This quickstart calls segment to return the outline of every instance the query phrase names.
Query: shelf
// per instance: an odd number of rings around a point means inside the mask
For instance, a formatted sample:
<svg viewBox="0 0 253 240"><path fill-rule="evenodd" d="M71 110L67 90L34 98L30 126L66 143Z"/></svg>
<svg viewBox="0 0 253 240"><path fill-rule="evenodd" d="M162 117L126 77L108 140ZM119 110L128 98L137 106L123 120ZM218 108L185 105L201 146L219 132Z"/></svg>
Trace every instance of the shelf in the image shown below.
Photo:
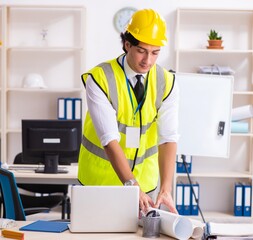
<svg viewBox="0 0 253 240"><path fill-rule="evenodd" d="M16 154L22 151L21 122L22 119L57 119L58 97L82 98L84 89L81 79L81 75L84 71L85 65L84 57L85 35L85 8L81 6L45 5L5 5L0 7L0 29L2 29L0 36L0 41L4 41L4 46L0 46L0 64L1 76L0 80L1 92L1 106L0 110L2 131L1 134L1 158L8 163L12 163ZM25 81L30 74L37 74L38 78L30 78L37 75L30 75L29 80L42 80L46 88L23 88Z"/></svg>
<svg viewBox="0 0 253 240"><path fill-rule="evenodd" d="M81 47L57 47L51 46L53 47L8 47L7 50L10 51L30 51L37 52L44 51L42 52L46 51L51 52L49 51L56 52L62 52L67 51L65 52L72 51L80 51L84 49Z"/></svg>
<svg viewBox="0 0 253 240"><path fill-rule="evenodd" d="M77 46L82 47L83 43L84 21L83 15L85 10L84 7L60 6L11 6L7 7L7 37L8 41L7 46L11 46L13 48L26 48L53 47L66 48L64 47L75 48Z"/></svg>
<svg viewBox="0 0 253 240"><path fill-rule="evenodd" d="M190 177L199 178L243 178L248 179L252 178L252 174L248 173L232 172L215 172L215 173L203 171L203 172L190 173ZM182 173L177 173L177 177L187 177L187 175Z"/></svg>
<svg viewBox="0 0 253 240"><path fill-rule="evenodd" d="M231 133L231 137L253 137L253 133Z"/></svg>
<svg viewBox="0 0 253 240"><path fill-rule="evenodd" d="M187 49L178 49L178 52L181 53L207 53L214 54L212 53L219 54L252 54L253 52L253 50L242 50L230 49L226 49L224 46L224 49L220 50L222 49L189 49L191 48Z"/></svg>
<svg viewBox="0 0 253 240"><path fill-rule="evenodd" d="M246 217L234 216L233 213L227 213L211 211L204 211L203 214L204 217L206 222L210 222L225 223L223 222L230 223L253 223L253 219L250 217ZM200 215L196 216L189 216L190 218L202 221L202 219Z"/></svg>
<svg viewBox="0 0 253 240"><path fill-rule="evenodd" d="M232 108L248 105L253 105L253 50L252 46L253 38L253 29L252 24L253 10L211 9L192 9L178 9L177 14L176 43L176 72L198 73L200 66L209 66L214 65L230 67L234 72L233 103ZM249 133L230 133L230 148L229 157L225 159L217 158L193 157L192 166L192 172L190 175L194 181L199 183L200 204L207 220L216 219L220 220L243 221L251 218L245 217L236 217L233 215L234 205L234 184L237 182L253 182L253 118L241 119L249 124ZM208 42L207 42L210 29L216 30L222 37L224 49L207 49ZM175 189L177 181L187 182L187 175L183 174L175 173L174 179ZM176 192L174 191L174 196L176 199ZM253 207L251 213L253 216ZM200 110L200 114L204 112ZM219 196L218 198L213 196Z"/></svg>
<svg viewBox="0 0 253 240"><path fill-rule="evenodd" d="M253 91L234 91L233 94L236 95L253 95Z"/></svg>
<svg viewBox="0 0 253 240"><path fill-rule="evenodd" d="M6 129L6 134L16 134L17 133L19 134L23 131L21 129Z"/></svg>
<svg viewBox="0 0 253 240"><path fill-rule="evenodd" d="M82 88L48 88L44 89L34 88L6 88L6 92L12 92L29 93L78 93L82 91Z"/></svg>

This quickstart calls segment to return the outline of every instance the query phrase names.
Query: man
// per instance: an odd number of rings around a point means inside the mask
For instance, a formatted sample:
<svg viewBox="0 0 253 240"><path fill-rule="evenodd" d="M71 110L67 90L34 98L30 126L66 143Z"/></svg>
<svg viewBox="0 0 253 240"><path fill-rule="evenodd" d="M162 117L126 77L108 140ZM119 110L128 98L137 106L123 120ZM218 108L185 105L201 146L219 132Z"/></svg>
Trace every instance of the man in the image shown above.
<svg viewBox="0 0 253 240"><path fill-rule="evenodd" d="M140 189L140 207L144 212L150 207L159 207L162 203L172 212L177 213L171 194L178 136L177 132L178 98L178 93L173 74L155 64L161 48L167 43L166 32L166 23L158 13L151 9L144 9L138 11L132 16L125 33L121 33L124 54L113 60L102 63L81 76L86 89L88 111L85 119L82 144L80 149L78 177L80 182L84 185L138 185ZM160 190L154 202L151 197L158 184L159 172L160 174ZM137 84L139 88L136 94L134 89Z"/></svg>

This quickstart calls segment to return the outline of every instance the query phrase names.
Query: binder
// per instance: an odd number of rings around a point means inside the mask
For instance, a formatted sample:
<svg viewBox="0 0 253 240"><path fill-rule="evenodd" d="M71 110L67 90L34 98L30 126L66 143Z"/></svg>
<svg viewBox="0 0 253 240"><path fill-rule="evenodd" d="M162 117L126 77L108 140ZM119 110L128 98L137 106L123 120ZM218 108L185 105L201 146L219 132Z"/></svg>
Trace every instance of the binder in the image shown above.
<svg viewBox="0 0 253 240"><path fill-rule="evenodd" d="M74 119L80 120L82 117L82 99L80 98L58 98L58 110L57 108L58 113L57 113L59 121L60 120L76 120Z"/></svg>
<svg viewBox="0 0 253 240"><path fill-rule="evenodd" d="M185 160L187 169L189 173L191 173L192 167L192 156L188 155L187 154Z"/></svg>
<svg viewBox="0 0 253 240"><path fill-rule="evenodd" d="M191 189L190 184L184 184L183 197L183 215L191 215Z"/></svg>
<svg viewBox="0 0 253 240"><path fill-rule="evenodd" d="M251 184L247 183L243 183L243 216L251 216L251 196L252 188Z"/></svg>
<svg viewBox="0 0 253 240"><path fill-rule="evenodd" d="M184 187L183 183L177 183L176 186L176 208L179 214L182 215L183 215L183 198L184 194L183 196Z"/></svg>
<svg viewBox="0 0 253 240"><path fill-rule="evenodd" d="M68 229L68 226L69 222L57 221L49 221L39 220L32 223L22 227L18 230L27 231L33 231L48 232L52 232L59 233L64 231Z"/></svg>
<svg viewBox="0 0 253 240"><path fill-rule="evenodd" d="M176 168L177 172L178 173L186 173L186 171L185 166L183 162L182 155L177 155L176 165L177 169ZM192 156L188 155L186 155L185 158L186 166L189 173L191 173L192 165Z"/></svg>
<svg viewBox="0 0 253 240"><path fill-rule="evenodd" d="M176 162L176 169L177 173L184 173L185 171L183 161L181 155L177 155Z"/></svg>
<svg viewBox="0 0 253 240"><path fill-rule="evenodd" d="M80 98L74 98L73 101L73 119L77 119L78 120L82 118L82 99Z"/></svg>
<svg viewBox="0 0 253 240"><path fill-rule="evenodd" d="M58 119L61 120L62 120L66 119L66 116L65 107L66 109L65 104L65 99L63 98L58 98L57 111L58 112L57 115Z"/></svg>
<svg viewBox="0 0 253 240"><path fill-rule="evenodd" d="M73 102L72 98L65 98L65 102L66 110L65 108L66 114L66 119L68 120L72 120L73 118Z"/></svg>
<svg viewBox="0 0 253 240"><path fill-rule="evenodd" d="M193 191L191 191L191 215L198 215L199 212L197 203L194 196ZM193 189L196 196L197 200L199 199L199 183L195 182L197 183L193 183L192 186Z"/></svg>
<svg viewBox="0 0 253 240"><path fill-rule="evenodd" d="M235 183L234 190L234 215L237 216L243 216L243 186L240 182L236 182L238 183Z"/></svg>

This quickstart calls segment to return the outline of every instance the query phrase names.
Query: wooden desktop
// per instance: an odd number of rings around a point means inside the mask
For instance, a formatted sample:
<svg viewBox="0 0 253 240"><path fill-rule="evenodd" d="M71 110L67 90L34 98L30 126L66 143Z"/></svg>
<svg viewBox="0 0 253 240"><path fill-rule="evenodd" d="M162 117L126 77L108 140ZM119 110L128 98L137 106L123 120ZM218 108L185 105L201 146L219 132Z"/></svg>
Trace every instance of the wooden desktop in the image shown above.
<svg viewBox="0 0 253 240"><path fill-rule="evenodd" d="M80 184L77 178L78 166L76 165L67 165L63 167L67 167L68 173L58 173L54 174L42 173L35 173L35 171L30 169L21 169L9 170L12 171L16 179L17 184L18 183L27 183L36 184L40 183L47 184L70 184L68 185L75 184ZM24 167L24 165L19 165L15 164L15 168L17 166ZM28 165L26 166L30 166L32 165Z"/></svg>
<svg viewBox="0 0 253 240"><path fill-rule="evenodd" d="M135 240L146 239L142 237L142 228L140 227L136 233L72 233L68 230L61 233L40 232L28 231L22 231L25 235L24 239L27 240L43 240L47 239L54 240L85 240L83 239L92 240L99 240L103 239L114 240ZM20 227L33 223L29 221L16 221L17 225L16 227L12 228L12 230L19 230ZM175 238L172 238L161 234L159 238L160 239L167 239L167 240ZM0 239L7 239L1 236L0 236Z"/></svg>

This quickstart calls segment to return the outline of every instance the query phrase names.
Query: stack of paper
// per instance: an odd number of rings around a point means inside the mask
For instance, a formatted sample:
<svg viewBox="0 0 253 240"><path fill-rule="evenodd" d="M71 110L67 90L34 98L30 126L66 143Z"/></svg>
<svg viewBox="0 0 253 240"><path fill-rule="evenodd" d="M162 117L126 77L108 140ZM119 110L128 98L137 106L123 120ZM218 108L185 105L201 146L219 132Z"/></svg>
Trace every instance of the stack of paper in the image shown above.
<svg viewBox="0 0 253 240"><path fill-rule="evenodd" d="M243 236L247 237L251 236L251 240L253 235L253 223L218 223L210 222L206 224L207 235L210 236L218 236L229 237L229 239L233 239L230 237L243 237Z"/></svg>
<svg viewBox="0 0 253 240"><path fill-rule="evenodd" d="M199 71L198 71L199 73L208 74L225 75L231 75L235 73L235 71L229 67L227 66L219 66L215 64L208 66L199 66Z"/></svg>

